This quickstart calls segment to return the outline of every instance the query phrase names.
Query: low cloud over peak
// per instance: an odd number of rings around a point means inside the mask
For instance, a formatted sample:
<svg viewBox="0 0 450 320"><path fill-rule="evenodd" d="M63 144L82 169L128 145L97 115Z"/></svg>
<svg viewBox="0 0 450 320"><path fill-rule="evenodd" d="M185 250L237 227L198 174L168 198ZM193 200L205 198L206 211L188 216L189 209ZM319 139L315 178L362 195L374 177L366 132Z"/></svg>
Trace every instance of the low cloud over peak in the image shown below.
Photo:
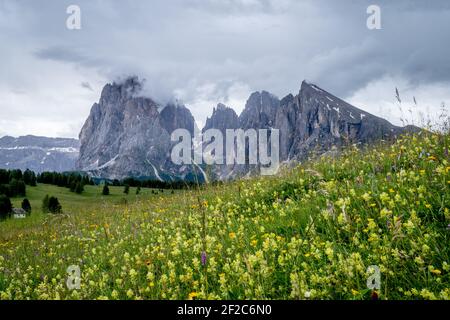
<svg viewBox="0 0 450 320"><path fill-rule="evenodd" d="M443 0L424 3L418 0L380 1L382 30L369 30L366 26L368 1L296 1L292 0L166 1L76 1L81 9L81 30L68 30L65 23L68 16L65 10L71 1L3 1L0 5L0 40L4 45L0 54L0 67L3 71L0 80L0 104L1 134L21 135L27 133L76 137L93 103L98 100L103 85L133 73L146 80L142 92L158 101L181 100L190 108L198 121L203 122L219 101L231 106L238 112L242 110L250 93L264 89L280 97L298 92L302 80L306 78L335 94L372 112L396 123L398 114L379 111L394 102L395 86L410 95L416 94L424 106L429 106L430 113L438 112L441 102L450 102L450 89L450 45L445 38L450 32L450 2ZM430 96L430 91L439 96Z"/></svg>

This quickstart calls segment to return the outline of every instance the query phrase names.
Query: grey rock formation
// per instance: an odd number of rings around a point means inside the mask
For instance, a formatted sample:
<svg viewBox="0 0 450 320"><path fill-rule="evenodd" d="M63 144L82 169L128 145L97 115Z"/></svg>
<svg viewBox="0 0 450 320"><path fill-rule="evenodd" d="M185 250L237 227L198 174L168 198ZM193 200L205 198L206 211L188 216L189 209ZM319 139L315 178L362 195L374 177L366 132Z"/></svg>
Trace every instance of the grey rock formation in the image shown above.
<svg viewBox="0 0 450 320"><path fill-rule="evenodd" d="M71 171L75 169L75 164L79 154L79 141L75 139L51 138L33 136L29 135L16 138L8 136L0 138L0 168L5 169L19 169L24 170L29 169L38 173L45 171L56 171L58 172Z"/></svg>
<svg viewBox="0 0 450 320"><path fill-rule="evenodd" d="M214 110L211 118L207 120L206 125L202 131L213 128L221 130L224 136L224 159L221 161L225 164L215 166L209 170L213 179L225 180L229 180L250 175L259 171L259 165L241 164L227 164L225 160L226 154L226 129L241 129L245 130L252 129L272 129L275 123L276 114L280 104L279 99L274 95L266 91L252 93L247 101L244 109L239 118L232 109L228 108L221 104ZM248 156L248 143L246 142L245 151L246 149L246 159Z"/></svg>
<svg viewBox="0 0 450 320"><path fill-rule="evenodd" d="M226 129L235 129L240 127L239 123L239 119L236 113L232 108L228 107L221 103L219 103L216 108L213 109L213 113L211 118L207 118L205 126L202 130L202 133L209 129L218 129L224 134L226 133Z"/></svg>
<svg viewBox="0 0 450 320"><path fill-rule="evenodd" d="M236 129L240 128L239 119L238 115L236 113L232 108L228 107L221 103L220 103L213 110L212 116L207 118L206 123L202 130L203 134L206 130L213 129L220 130L223 136L223 148L224 156L222 159L223 164L210 167L207 169L209 178L212 180L224 180L224 177L229 176L232 171L235 167L234 165L227 165L225 162L225 151L226 153L225 145L226 129ZM203 147L206 147L209 143L209 141L203 141Z"/></svg>
<svg viewBox="0 0 450 320"><path fill-rule="evenodd" d="M244 129L244 130L252 128L255 129L267 129L273 127L276 115L280 102L278 98L272 94L266 91L252 93L247 102L245 108L239 117L240 128Z"/></svg>
<svg viewBox="0 0 450 320"><path fill-rule="evenodd" d="M302 160L312 154L321 154L335 147L356 143L369 143L381 139L391 139L408 129L395 126L383 119L370 114L349 104L315 85L303 81L299 94L295 97L290 94L282 100L277 113L274 127L280 129L280 159L285 160Z"/></svg>
<svg viewBox="0 0 450 320"><path fill-rule="evenodd" d="M321 155L332 150L336 152L342 146L356 143L364 144L383 139L391 139L407 131L417 131L417 127L397 127L383 119L370 114L349 104L315 85L304 81L297 96L290 94L281 100L266 91L253 93L247 101L245 109L239 117L239 128L246 129L280 129L280 161L287 164L300 162L311 156ZM217 166L214 171L219 179L226 180L244 176L258 171L258 166L244 165L234 165L232 166ZM224 131L224 126L221 121L219 126L216 121L210 121L205 128L217 128ZM235 128L234 124L231 128Z"/></svg>
<svg viewBox="0 0 450 320"><path fill-rule="evenodd" d="M187 129L193 137L196 130L194 118L186 107L177 103L171 103L163 107L150 98L140 97L141 84L137 78L133 77L120 84L116 83L106 85L99 101L93 105L90 115L80 133L80 155L77 165L78 169L89 172L95 176L109 178L141 177L163 180L182 179L193 180L200 176L200 180L206 179L205 170L214 178L224 180L247 176L259 171L258 165L225 164L209 167L192 164L179 166L173 164L170 157L171 151L175 143L170 141L170 134L176 129L182 128ZM356 108L313 84L303 82L299 93L295 96L291 94L280 100L275 96L266 91L251 93L242 114L238 117L234 110L222 104L217 105L202 131L218 128L226 138L226 129L280 129L280 160L289 163L296 163L310 156L321 155L331 150L336 151L341 146L356 143L368 143L381 139L390 139L407 130L415 129L395 127L387 121Z"/></svg>
<svg viewBox="0 0 450 320"><path fill-rule="evenodd" d="M172 149L176 142L171 142L170 136L173 131L180 128L187 129L193 138L197 130L194 119L187 108L177 102L162 106L150 98L140 96L142 85L136 77L130 77L122 83L107 84L104 88L98 103L93 104L90 114L79 135L80 140L70 139L57 139L29 136L16 138L4 137L0 139L0 168L30 169L37 172L83 170L97 177L119 179L132 176L167 181L178 179L193 180L206 180L206 170L213 179L227 180L250 175L258 172L258 165L249 165L225 164L208 167L204 165L175 165L170 158ZM315 85L304 81L297 96L290 94L280 100L275 96L266 91L251 94L242 113L239 117L233 109L221 104L217 105L202 131L213 129L219 129L225 138L227 129L280 129L280 160L288 165L300 162L309 157L332 153L336 154L341 146L351 144L364 144L383 139L391 139L407 131L417 131L416 127L397 127L385 120L370 114L349 104ZM226 153L226 141L224 141L224 156Z"/></svg>
<svg viewBox="0 0 450 320"><path fill-rule="evenodd" d="M95 176L113 179L120 179L132 176L158 180L187 179L192 175L192 168L188 166L178 166L173 164L170 158L170 154L173 144L170 140L170 136L173 130L180 128L186 129L193 134L195 125L194 119L189 111L185 106L174 103L168 105L163 108L150 98L139 97L141 86L139 81L135 76L122 83L115 83L106 85L103 90L99 102L93 105L91 112L80 133L80 156L77 162L77 168L90 173Z"/></svg>

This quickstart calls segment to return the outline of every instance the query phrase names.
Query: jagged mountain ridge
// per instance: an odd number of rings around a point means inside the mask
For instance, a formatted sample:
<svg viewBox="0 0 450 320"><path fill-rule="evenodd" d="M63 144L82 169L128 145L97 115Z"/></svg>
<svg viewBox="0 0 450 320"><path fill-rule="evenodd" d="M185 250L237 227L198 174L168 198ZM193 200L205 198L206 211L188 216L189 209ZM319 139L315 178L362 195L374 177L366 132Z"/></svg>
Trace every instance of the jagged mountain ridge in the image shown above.
<svg viewBox="0 0 450 320"><path fill-rule="evenodd" d="M44 138L27 136L27 144L10 137L0 138L0 167L25 169L29 168L38 172L45 171L69 171L74 169L88 172L93 176L114 179L119 179L131 176L168 181L176 179L206 180L205 167L194 165L174 165L169 156L174 143L169 140L172 131L179 128L185 128L194 136L196 126L193 116L185 106L176 102L161 106L151 98L140 96L142 84L137 77L131 77L121 83L108 84L103 88L99 101L92 106L91 111L79 135L80 140L68 139L58 139L48 142L48 148L41 143ZM403 128L392 125L387 121L353 106L313 84L304 81L297 96L290 94L281 99L266 91L252 92L240 116L231 108L219 103L207 120L202 132L212 128L220 130L225 135L225 129L280 129L280 162L295 162L304 160L310 155L324 153L335 147L350 143L368 143L380 139L391 138L408 130L414 130L418 128L407 127ZM224 180L231 179L257 172L258 166L242 165L217 165L210 170L214 178ZM74 148L57 153L54 144L60 142L63 148ZM41 141L34 146L32 139ZM16 156L10 156L14 151Z"/></svg>
<svg viewBox="0 0 450 320"><path fill-rule="evenodd" d="M195 122L189 110L183 105L169 104L163 108L150 98L139 97L140 84L138 79L133 77L121 84L107 84L103 90L99 103L94 104L91 113L80 134L81 150L77 168L89 172L93 175L109 178L123 178L129 176L142 176L162 180L194 178L206 180L205 168L196 164L177 166L171 162L170 153L174 143L170 141L170 135L173 130L184 127L194 136ZM225 135L226 129L280 129L280 162L295 162L304 160L313 153L320 154L348 143L369 143L376 140L394 137L408 129L394 126L385 120L370 114L349 104L315 85L304 81L297 96L290 94L280 100L268 91L256 92L251 94L242 113L238 116L232 108L219 103L207 120L202 132L211 129L218 129ZM227 180L258 172L258 166L246 164L225 164L216 165L208 169L214 179Z"/></svg>
<svg viewBox="0 0 450 320"><path fill-rule="evenodd" d="M281 160L295 159L300 160L304 159L313 148L317 154L327 151L332 147L350 143L369 143L381 139L392 138L410 129L394 126L386 120L375 116L351 105L317 86L304 81L297 96L287 95L280 103L280 107L277 112L274 127L280 129Z"/></svg>
<svg viewBox="0 0 450 320"><path fill-rule="evenodd" d="M290 94L280 100L274 95L266 91L252 93L246 104L245 109L238 118L238 127L244 129L280 129L280 162L297 162L302 161L312 154L320 155L336 147L351 143L369 143L381 139L391 139L404 132L419 129L414 127L398 127L393 125L386 120L375 116L351 105L339 98L313 84L303 81L299 93L295 96ZM214 171L219 179L228 179L246 175L250 172L256 172L259 166L245 165L231 165L226 166L217 166ZM207 128L218 128L223 132L225 111L229 113L229 108L224 106L214 110L212 117L207 120ZM215 123L221 124L215 127ZM233 127L237 126L233 122Z"/></svg>
<svg viewBox="0 0 450 320"><path fill-rule="evenodd" d="M138 96L142 85L135 76L122 83L107 84L102 91L99 102L94 104L89 115L79 135L81 145L79 158L77 162L77 169L88 172L92 175L112 179L120 179L131 176L159 180L192 179L195 174L195 169L189 166L180 166L173 164L170 158L171 149L174 144L169 138L173 130L180 128L187 129L193 136L195 126L195 122L189 110L183 105L171 103L163 107L150 98Z"/></svg>

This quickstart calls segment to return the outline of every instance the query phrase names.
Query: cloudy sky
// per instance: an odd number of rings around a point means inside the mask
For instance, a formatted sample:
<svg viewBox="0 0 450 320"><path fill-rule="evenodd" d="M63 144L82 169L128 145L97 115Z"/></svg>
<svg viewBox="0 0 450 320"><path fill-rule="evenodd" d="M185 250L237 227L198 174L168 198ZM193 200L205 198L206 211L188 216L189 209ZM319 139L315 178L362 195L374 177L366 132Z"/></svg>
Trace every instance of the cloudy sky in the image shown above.
<svg viewBox="0 0 450 320"><path fill-rule="evenodd" d="M0 136L31 134L49 136L77 137L93 103L98 101L101 89L107 83L133 74L146 79L145 93L162 102L176 97L186 104L201 124L219 101L225 103L241 112L251 91L267 90L280 97L299 91L302 80L306 79L365 110L399 124L401 115L395 97L395 88L399 87L404 111L411 107L416 120L422 115L437 119L443 102L450 104L450 1L446 0L380 0L362 1L340 0L173 0L169 1L113 0L35 0L0 0ZM66 27L67 7L74 4L81 8L81 30L70 30ZM368 30L367 25L367 6L375 4L381 8L381 30ZM413 96L418 104L413 106Z"/></svg>

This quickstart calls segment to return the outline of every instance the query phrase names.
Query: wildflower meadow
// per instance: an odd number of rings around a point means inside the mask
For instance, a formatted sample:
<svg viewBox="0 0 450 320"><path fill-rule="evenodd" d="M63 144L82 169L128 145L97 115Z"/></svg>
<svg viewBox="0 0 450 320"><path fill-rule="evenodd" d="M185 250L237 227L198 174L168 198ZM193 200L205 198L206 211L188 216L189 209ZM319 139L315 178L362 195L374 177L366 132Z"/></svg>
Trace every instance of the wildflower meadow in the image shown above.
<svg viewBox="0 0 450 320"><path fill-rule="evenodd" d="M114 201L100 197L101 186L94 187L99 196L90 202L80 197L61 202L64 212L60 214L46 214L36 211L26 219L0 222L0 299L310 299L369 300L375 294L380 300L413 299L450 299L450 180L449 135L424 131L405 136L393 143L384 142L365 148L348 147L337 157L324 157L306 162L293 169L283 169L278 176L262 177L215 185L205 185L189 190L153 195L144 192L128 201ZM370 288L367 281L371 274L371 265L380 269L379 288ZM79 267L78 287L67 286L74 278L68 271L69 266ZM47 186L38 185L33 192Z"/></svg>

